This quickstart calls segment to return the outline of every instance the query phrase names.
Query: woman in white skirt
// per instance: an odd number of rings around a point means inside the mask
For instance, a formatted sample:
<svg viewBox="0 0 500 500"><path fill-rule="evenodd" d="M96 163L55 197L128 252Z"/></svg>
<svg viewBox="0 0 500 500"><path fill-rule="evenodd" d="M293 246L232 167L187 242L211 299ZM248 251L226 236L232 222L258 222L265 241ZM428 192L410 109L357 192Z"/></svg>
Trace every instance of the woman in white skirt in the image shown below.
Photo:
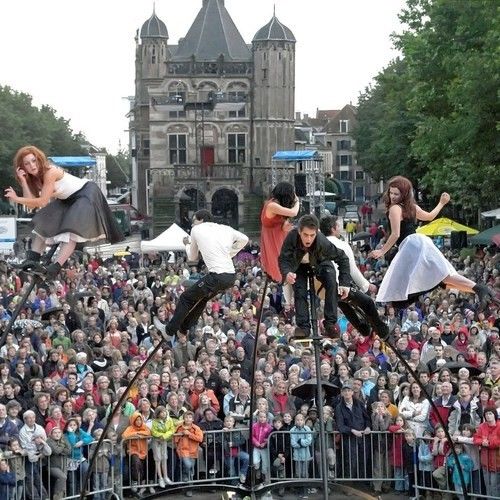
<svg viewBox="0 0 500 500"><path fill-rule="evenodd" d="M62 243L56 261L47 267L46 274L48 279L54 279L63 265L72 254L78 242L94 241L106 238L111 243L121 241L123 237L102 192L94 182L76 177L50 163L44 153L34 146L25 146L16 153L14 160L15 175L24 193L19 197L11 186L5 190L5 197L30 209L40 209L34 216L32 221L36 237L31 249L27 253L27 259L20 267L27 269L36 267L46 246L55 243Z"/></svg>
<svg viewBox="0 0 500 500"><path fill-rule="evenodd" d="M478 284L459 274L433 243L429 237L415 233L417 219L423 221L432 221L449 201L450 197L448 193L442 193L438 205L430 212L426 212L415 203L412 184L408 179L402 176L396 176L389 181L384 197L391 228L391 233L382 247L371 252L369 256L378 259L383 257L394 245L398 245L398 249L384 277L375 300L382 303L392 303L396 306L404 307L416 300L418 296L435 288L440 285L458 290L463 292L476 293L483 306L494 299L491 291L486 285Z"/></svg>

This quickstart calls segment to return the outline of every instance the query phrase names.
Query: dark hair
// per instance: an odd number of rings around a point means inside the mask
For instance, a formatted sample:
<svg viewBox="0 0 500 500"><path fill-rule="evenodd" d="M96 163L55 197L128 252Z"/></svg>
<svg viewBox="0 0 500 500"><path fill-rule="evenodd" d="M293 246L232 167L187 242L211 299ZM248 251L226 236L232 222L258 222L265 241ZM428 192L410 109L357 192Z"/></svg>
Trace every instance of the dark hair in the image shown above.
<svg viewBox="0 0 500 500"><path fill-rule="evenodd" d="M319 228L319 222L317 217L313 214L304 214L299 220L298 226L299 230L300 231L301 231L305 228L318 230Z"/></svg>
<svg viewBox="0 0 500 500"><path fill-rule="evenodd" d="M205 209L202 209L195 212L194 217L196 220L205 222L209 222L213 221L213 219L212 215L209 211Z"/></svg>
<svg viewBox="0 0 500 500"><path fill-rule="evenodd" d="M320 229L322 233L326 236L330 236L332 231L336 226L338 221L337 217L329 215L322 218L321 217L320 224Z"/></svg>
<svg viewBox="0 0 500 500"><path fill-rule="evenodd" d="M401 176L395 176L389 180L386 191L383 196L383 199L388 213L391 204L390 195L389 197L390 188L397 188L401 194L400 204L402 208L402 215L404 219L415 219L416 215L416 204L414 199L413 188L411 181L405 177Z"/></svg>
<svg viewBox="0 0 500 500"><path fill-rule="evenodd" d="M295 190L293 185L287 182L280 182L271 190L271 198L276 200L280 205L286 208L292 208L295 203Z"/></svg>

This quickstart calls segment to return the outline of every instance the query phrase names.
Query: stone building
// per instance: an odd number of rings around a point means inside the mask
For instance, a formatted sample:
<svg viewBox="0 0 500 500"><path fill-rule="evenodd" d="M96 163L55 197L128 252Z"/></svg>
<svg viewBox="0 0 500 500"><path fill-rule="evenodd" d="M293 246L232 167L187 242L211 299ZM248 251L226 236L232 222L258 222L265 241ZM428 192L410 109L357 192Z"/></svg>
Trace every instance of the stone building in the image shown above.
<svg viewBox="0 0 500 500"><path fill-rule="evenodd" d="M294 149L295 40L291 30L282 24L274 14L269 22L257 31L250 45L244 41L228 12L223 0L202 0L202 6L186 35L176 45L170 44L167 25L154 13L143 25L136 37L136 87L130 113L130 138L133 160L134 201L140 210L149 212L153 217L156 233L174 221L188 227L193 212L201 207L211 210L217 220L251 232L257 229L255 222L264 196L268 191L268 172L273 154L278 150Z"/></svg>

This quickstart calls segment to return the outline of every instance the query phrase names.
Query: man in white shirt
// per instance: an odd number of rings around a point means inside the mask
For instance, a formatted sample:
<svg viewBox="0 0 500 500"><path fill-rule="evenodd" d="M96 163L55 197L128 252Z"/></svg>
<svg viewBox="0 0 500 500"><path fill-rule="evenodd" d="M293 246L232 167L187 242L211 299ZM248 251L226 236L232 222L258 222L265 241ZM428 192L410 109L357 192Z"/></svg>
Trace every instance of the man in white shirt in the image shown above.
<svg viewBox="0 0 500 500"><path fill-rule="evenodd" d="M344 251L349 260L349 266L350 274L352 279L359 289L350 288L349 294L346 299L340 299L338 305L352 325L364 336L369 336L373 327L380 338L384 339L390 334L387 326L379 316L376 306L372 299L367 294L367 292L376 293L377 287L367 281L357 266L351 246L346 242L340 239L341 229L338 219L333 216L326 216L321 219L320 224L320 230L327 238L332 243L338 248Z"/></svg>
<svg viewBox="0 0 500 500"><path fill-rule="evenodd" d="M248 237L242 233L228 226L212 222L212 216L208 210L203 209L196 212L193 218L193 226L191 232L191 238L185 237L183 242L186 246L188 261L198 261L200 252L209 273L205 275L181 294L174 315L166 327L164 338L168 338L176 335L178 331L186 333L196 324L208 301L228 288L233 286L235 281L235 269L232 259L248 242Z"/></svg>

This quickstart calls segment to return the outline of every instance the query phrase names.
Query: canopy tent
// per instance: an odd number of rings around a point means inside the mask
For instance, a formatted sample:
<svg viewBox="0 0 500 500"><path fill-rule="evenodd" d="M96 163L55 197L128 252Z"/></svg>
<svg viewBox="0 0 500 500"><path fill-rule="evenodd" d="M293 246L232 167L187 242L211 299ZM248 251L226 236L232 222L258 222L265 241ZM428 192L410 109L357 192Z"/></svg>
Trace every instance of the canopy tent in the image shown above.
<svg viewBox="0 0 500 500"><path fill-rule="evenodd" d="M96 167L96 158L89 156L53 156L48 158L56 165L62 167L70 168L87 167Z"/></svg>
<svg viewBox="0 0 500 500"><path fill-rule="evenodd" d="M321 161L321 157L317 150L299 150L295 151L278 151L273 155L272 159L276 161L295 161L312 160Z"/></svg>
<svg viewBox="0 0 500 500"><path fill-rule="evenodd" d="M500 219L500 208L498 208L496 209L484 212L481 213L482 216L486 218L494 217L496 220Z"/></svg>
<svg viewBox="0 0 500 500"><path fill-rule="evenodd" d="M476 235L479 231L475 229L469 227L447 218L439 218L421 227L417 228L416 233L423 234L429 236L449 236L451 232L458 231L466 231L468 235Z"/></svg>
<svg viewBox="0 0 500 500"><path fill-rule="evenodd" d="M176 224L174 222L168 229L152 240L148 241L141 241L141 253L164 251L185 251L185 246L183 243L183 238L190 236L185 231Z"/></svg>
<svg viewBox="0 0 500 500"><path fill-rule="evenodd" d="M475 244L479 244L488 245L493 242L498 246L500 246L500 224L493 227L481 232L481 233L477 234L470 239L470 243Z"/></svg>

